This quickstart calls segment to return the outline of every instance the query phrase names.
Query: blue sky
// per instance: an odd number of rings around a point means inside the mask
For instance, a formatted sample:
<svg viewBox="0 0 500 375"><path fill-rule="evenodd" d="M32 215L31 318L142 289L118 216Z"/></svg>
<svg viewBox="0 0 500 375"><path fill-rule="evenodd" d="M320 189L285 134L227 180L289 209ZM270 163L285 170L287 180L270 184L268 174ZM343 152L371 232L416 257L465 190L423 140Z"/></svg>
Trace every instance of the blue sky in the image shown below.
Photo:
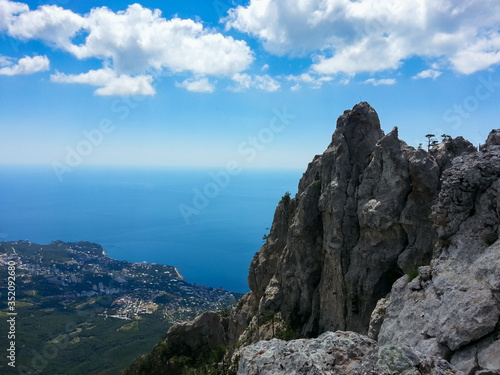
<svg viewBox="0 0 500 375"><path fill-rule="evenodd" d="M336 0L262 0L238 1L226 0L142 1L138 3L123 1L38 1L16 2L0 0L0 164L43 164L64 170L84 165L111 165L221 167L234 159L246 167L304 168L314 155L322 152L329 143L338 115L360 101L368 101L378 112L385 132L398 125L400 137L414 146L424 142L426 133L462 135L476 144L483 142L491 128L499 128L500 70L500 3L496 0L473 1L423 0L416 1Z"/></svg>

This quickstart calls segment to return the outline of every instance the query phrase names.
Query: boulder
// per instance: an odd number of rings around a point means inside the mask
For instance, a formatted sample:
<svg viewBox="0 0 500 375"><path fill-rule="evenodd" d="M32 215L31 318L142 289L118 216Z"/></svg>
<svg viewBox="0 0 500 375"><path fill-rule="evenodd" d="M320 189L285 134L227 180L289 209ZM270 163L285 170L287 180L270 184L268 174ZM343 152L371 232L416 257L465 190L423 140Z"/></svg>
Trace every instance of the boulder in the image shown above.
<svg viewBox="0 0 500 375"><path fill-rule="evenodd" d="M314 339L300 339L287 342L276 339L268 341L262 341L244 348L238 352L239 358L239 367L237 375L296 375L300 374L319 375L341 374L346 375L377 374L381 375L404 374L412 375L423 374L441 375L464 374L442 359L424 355L407 347L392 345L381 346L375 341L357 333L340 331L336 332L327 332Z"/></svg>

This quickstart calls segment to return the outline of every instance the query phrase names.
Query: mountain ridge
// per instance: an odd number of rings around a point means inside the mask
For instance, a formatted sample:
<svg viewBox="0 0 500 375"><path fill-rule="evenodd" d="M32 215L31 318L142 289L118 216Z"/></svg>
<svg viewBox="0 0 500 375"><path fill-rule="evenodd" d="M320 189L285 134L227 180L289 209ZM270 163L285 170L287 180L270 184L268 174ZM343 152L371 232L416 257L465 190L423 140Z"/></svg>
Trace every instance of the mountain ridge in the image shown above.
<svg viewBox="0 0 500 375"><path fill-rule="evenodd" d="M489 250L498 238L499 212L500 145L498 131L493 131L479 152L466 139L448 137L427 151L411 147L399 139L397 127L386 135L381 129L377 113L367 102L361 102L340 116L330 144L322 155L315 156L300 181L298 192L293 200L286 194L277 206L271 230L265 243L251 262L248 279L251 292L244 296L228 318L209 312L193 321L172 327L163 343L157 346L151 356L138 359L126 374L139 374L147 363L159 373L190 373L186 368L202 368L201 373L235 373L240 363L238 374L254 374L249 366L253 359L242 357L242 347L277 337L284 339L315 337L329 331L350 331L382 338L386 345L408 345L397 340L396 336L415 336L418 326L407 323L417 312L411 305L415 298L414 291L426 291L434 271L431 265L438 265L444 249L463 244L458 227L478 209L487 220ZM470 332L466 323L453 332L453 319L430 325L424 339L411 342L428 356L445 359L459 358L464 345L484 339L497 329L494 321L500 316L498 287L492 280L484 290L487 319ZM487 225L480 220L470 223L469 234L485 244L478 226ZM500 275L500 266L494 250L489 258L489 275ZM210 351L225 350L225 356L209 368ZM439 305L445 310L456 309L453 294L451 303ZM187 360L181 365L174 360L181 353ZM474 247L472 253L481 253L485 246ZM253 364L264 371L267 362ZM464 369L463 361L455 360L455 366ZM407 316L397 314L404 306L408 312ZM443 283L460 284L445 277ZM491 369L478 364L473 370ZM463 322L476 316L472 313L465 316ZM464 200L471 208L463 209ZM204 353L199 350L202 345L207 349Z"/></svg>

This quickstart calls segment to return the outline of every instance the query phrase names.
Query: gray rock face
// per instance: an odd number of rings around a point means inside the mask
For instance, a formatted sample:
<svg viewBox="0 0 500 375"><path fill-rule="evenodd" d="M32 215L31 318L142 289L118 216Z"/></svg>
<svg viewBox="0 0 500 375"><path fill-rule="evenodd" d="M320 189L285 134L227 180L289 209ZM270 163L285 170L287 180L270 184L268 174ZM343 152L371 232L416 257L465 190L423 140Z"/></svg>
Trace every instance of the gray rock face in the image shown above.
<svg viewBox="0 0 500 375"><path fill-rule="evenodd" d="M227 344L227 331L228 319L221 317L217 312L208 312L199 316L192 321L177 324L171 327L167 334L170 344L177 347L187 348L193 351L201 348L211 350Z"/></svg>
<svg viewBox="0 0 500 375"><path fill-rule="evenodd" d="M404 274L416 270L418 266L429 264L432 254L432 246L436 233L429 217L432 205L438 196L440 175L455 153L474 149L466 140L456 140L456 147L442 147L432 155L422 150L416 150L398 139L397 127L384 137L376 111L367 103L360 103L339 117L332 141L325 152L310 163L300 182L297 196L289 202L279 204L268 240L250 266L249 285L257 302L257 315L278 311L299 337L314 336L328 330L350 330L367 333L371 314L378 300L389 292L394 281ZM250 324L253 340L269 338L258 324ZM438 158L443 167L438 166Z"/></svg>
<svg viewBox="0 0 500 375"><path fill-rule="evenodd" d="M276 339L268 341L262 341L244 348L239 352L240 357L238 375L290 375L307 374L311 375L350 374L378 374L382 375L399 374L431 374L435 375L462 374L445 361L434 357L425 356L409 348L393 345L379 346L376 341L355 333L338 331L334 333L328 331L315 339L300 339L287 342Z"/></svg>
<svg viewBox="0 0 500 375"><path fill-rule="evenodd" d="M444 172L440 193L431 215L438 236L431 265L420 273L410 284L406 276L398 280L392 288L390 300L378 338L381 344L394 343L404 343L429 354L450 357L453 364L469 375L478 370L500 371L500 347L498 322L500 318L500 245L498 238L500 219L500 146L496 145L496 138L490 135L486 144L479 153L464 155L453 160L452 166Z"/></svg>
<svg viewBox="0 0 500 375"><path fill-rule="evenodd" d="M477 356L478 362L478 367L488 370L493 370L500 371L500 340L496 340L491 343L488 343L484 345L480 345L483 347L479 351Z"/></svg>
<svg viewBox="0 0 500 375"><path fill-rule="evenodd" d="M481 149L485 148L489 146L494 146L492 145L500 146L500 129L495 129L491 131L486 141L485 145L482 146Z"/></svg>

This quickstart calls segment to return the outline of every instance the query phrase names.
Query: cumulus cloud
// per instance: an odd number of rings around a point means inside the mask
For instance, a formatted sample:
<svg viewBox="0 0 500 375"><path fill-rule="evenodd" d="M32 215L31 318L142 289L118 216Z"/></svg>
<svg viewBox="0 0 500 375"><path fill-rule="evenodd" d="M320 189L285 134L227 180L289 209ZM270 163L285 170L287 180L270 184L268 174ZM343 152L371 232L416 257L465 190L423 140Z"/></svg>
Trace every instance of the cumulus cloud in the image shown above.
<svg viewBox="0 0 500 375"><path fill-rule="evenodd" d="M105 7L95 8L85 15L81 15L54 5L43 5L32 11L26 4L0 0L0 29L12 37L26 40L37 39L70 53L79 59L96 58L101 59L106 70L113 69L115 76L113 81L117 86L112 85L108 79L98 83L104 87L97 91L105 96L115 92L125 92L135 86L131 91L147 92L149 94L153 91L148 78L152 70L173 73L188 72L196 76L211 75L229 77L246 69L254 60L253 54L246 42L226 36L204 27L202 23L180 18L166 19L162 17L161 11L147 9L138 4L131 5L124 11L114 12ZM80 77L108 77L109 73L103 75L90 72Z"/></svg>
<svg viewBox="0 0 500 375"><path fill-rule="evenodd" d="M206 78L194 79L187 79L185 80L181 83L176 83L176 86L187 90L193 92L206 93L210 93L214 92L215 88L209 81L208 78L204 77Z"/></svg>
<svg viewBox="0 0 500 375"><path fill-rule="evenodd" d="M421 79L430 78L434 80L438 78L442 73L443 72L432 69L427 69L429 70L425 70L412 77L414 79Z"/></svg>
<svg viewBox="0 0 500 375"><path fill-rule="evenodd" d="M74 46L70 40L78 31L84 27L86 22L85 18L70 11L57 6L51 5L42 6L31 12L28 7L23 4L8 1L7 4L12 4L4 7L8 13L4 15L5 24L8 34L13 37L26 40L34 39L43 40L56 47L71 51ZM7 3L3 0L2 3Z"/></svg>
<svg viewBox="0 0 500 375"><path fill-rule="evenodd" d="M257 75L254 77L255 87L257 88L265 91L272 92L277 91L280 87L280 85L275 79L268 75Z"/></svg>
<svg viewBox="0 0 500 375"><path fill-rule="evenodd" d="M383 0L315 0L291 2L286 0L250 0L249 4L231 9L224 21L228 28L233 28L259 38L267 51L277 55L305 56L314 54L313 70L321 74L373 72L399 68L405 59L415 56L424 56L428 59L442 59L451 69L464 74L469 74L500 63L500 2L492 0L457 2L453 0L423 0L417 1Z"/></svg>
<svg viewBox="0 0 500 375"><path fill-rule="evenodd" d="M0 70L0 75L6 75L10 76L17 75L25 75L48 70L50 65L50 62L47 56L37 56L31 57L27 56L18 60L15 64L12 59L0 56L0 65L4 66Z"/></svg>
<svg viewBox="0 0 500 375"><path fill-rule="evenodd" d="M232 80L238 85L236 87L230 88L234 91L241 91L246 90L251 88L255 88L266 91L271 92L277 91L281 87L280 83L269 75L258 75L252 76L248 74L244 73L237 73L232 76Z"/></svg>
<svg viewBox="0 0 500 375"><path fill-rule="evenodd" d="M297 76L293 75L288 76L287 79L293 81L299 81L309 83L314 82L315 80L311 75L307 73L303 73L303 74Z"/></svg>
<svg viewBox="0 0 500 375"><path fill-rule="evenodd" d="M83 58L104 56L112 60L116 69L121 72L132 73L143 72L150 68L159 69L165 68L173 72L182 72L189 71L197 74L230 75L246 69L253 59L250 49L244 41L239 41L205 29L201 23L188 19L175 18L170 20L163 19L159 10L154 11L144 8L137 3L128 7L126 11L115 13L106 8L94 8L87 17L87 23L86 30L88 34L84 45L76 46L72 52L79 58Z"/></svg>
<svg viewBox="0 0 500 375"><path fill-rule="evenodd" d="M252 78L249 74L243 73L235 73L237 74L233 75L232 80L238 84L234 89L234 91L240 91L244 90L249 89L253 86L253 82Z"/></svg>
<svg viewBox="0 0 500 375"><path fill-rule="evenodd" d="M298 91L301 87L300 83L308 84L311 88L320 88L324 82L328 82L334 79L330 76L314 76L309 73L305 73L298 75L289 75L285 77L287 81L296 82L300 82L290 88L293 91Z"/></svg>
<svg viewBox="0 0 500 375"><path fill-rule="evenodd" d="M21 13L29 12L29 8L27 4L19 3L6 0L0 0L0 31L4 31L8 29L10 23L15 16Z"/></svg>
<svg viewBox="0 0 500 375"><path fill-rule="evenodd" d="M146 95L154 95L155 91L152 85L153 77L148 75L139 75L134 77L127 75L117 75L116 72L108 68L97 70L92 70L86 73L75 75L67 75L59 72L51 76L51 81L59 83L73 83L86 84L94 86L102 86L95 91L95 95L108 96Z"/></svg>
<svg viewBox="0 0 500 375"><path fill-rule="evenodd" d="M395 79L375 79L371 78L366 80L362 83L368 84L372 84L373 86L386 85L393 85L397 82L396 81Z"/></svg>

